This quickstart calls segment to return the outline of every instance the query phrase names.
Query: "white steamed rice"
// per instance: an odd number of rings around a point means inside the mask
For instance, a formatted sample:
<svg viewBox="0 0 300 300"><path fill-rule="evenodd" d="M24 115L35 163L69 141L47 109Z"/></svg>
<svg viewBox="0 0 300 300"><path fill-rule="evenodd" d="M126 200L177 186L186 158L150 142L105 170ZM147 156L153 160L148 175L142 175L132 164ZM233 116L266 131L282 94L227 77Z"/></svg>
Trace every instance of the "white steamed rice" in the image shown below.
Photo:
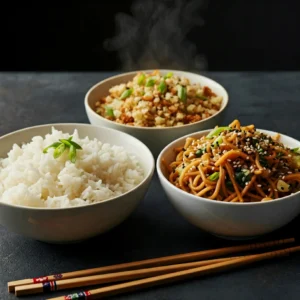
<svg viewBox="0 0 300 300"><path fill-rule="evenodd" d="M75 165L68 160L68 150L56 160L53 156L53 148L49 149L47 154L43 153L43 149L60 139L68 139L70 135L52 128L51 134L47 134L44 138L40 136L36 136L28 143L21 146L14 144L7 157L0 159L0 201L11 204L34 207L55 208L60 208L84 205L102 201L122 194L134 188L144 179L144 171L135 156L129 153L122 147L103 143L96 139L80 138L76 129L72 135L74 142L78 143L83 149L77 151L77 159Z"/></svg>

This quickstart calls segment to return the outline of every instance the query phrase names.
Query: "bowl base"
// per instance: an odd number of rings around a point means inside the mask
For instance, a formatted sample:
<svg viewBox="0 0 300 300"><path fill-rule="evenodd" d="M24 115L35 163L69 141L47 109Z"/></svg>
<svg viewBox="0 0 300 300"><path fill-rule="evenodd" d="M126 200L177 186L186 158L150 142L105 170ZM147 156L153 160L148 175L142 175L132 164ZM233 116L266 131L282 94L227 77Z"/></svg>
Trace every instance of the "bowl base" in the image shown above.
<svg viewBox="0 0 300 300"><path fill-rule="evenodd" d="M216 237L228 240L240 241L256 239L257 238L259 238L263 235L249 236L244 236L246 237L240 236L230 236L220 235L212 233L212 235L216 236Z"/></svg>

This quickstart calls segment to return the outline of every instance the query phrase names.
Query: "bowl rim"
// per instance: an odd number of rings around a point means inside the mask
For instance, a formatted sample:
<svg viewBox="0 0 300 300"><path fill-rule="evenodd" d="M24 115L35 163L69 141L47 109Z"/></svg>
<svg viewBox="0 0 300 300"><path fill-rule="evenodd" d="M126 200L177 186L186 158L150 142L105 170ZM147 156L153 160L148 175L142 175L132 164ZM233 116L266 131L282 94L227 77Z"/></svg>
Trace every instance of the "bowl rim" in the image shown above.
<svg viewBox="0 0 300 300"><path fill-rule="evenodd" d="M89 99L90 95L96 88L104 83L108 82L111 80L119 78L125 76L134 75L140 72L145 72L145 73L154 71L155 69L138 70L122 73L117 74L104 79L91 86L87 92L84 99L84 103L87 113L92 115L110 124L114 124L116 127L125 128L129 128L139 130L175 130L179 128L185 128L200 124L210 120L219 115L228 107L229 101L229 96L227 91L221 84L214 80L206 76L200 74L187 71L173 69L156 69L161 72L169 72L186 74L189 76L197 76L201 79L204 79L209 81L223 91L224 95L223 97L224 105L218 112L211 116L205 119L189 124L185 124L181 126L163 127L150 127L134 126L130 126L112 121L105 118L95 112L92 108L89 103Z"/></svg>
<svg viewBox="0 0 300 300"><path fill-rule="evenodd" d="M15 134L24 132L25 131L29 131L33 129L40 128L49 127L49 128L57 126L74 126L74 131L77 127L94 128L101 129L111 131L113 135L113 133L118 133L129 138L131 138L145 147L144 151L148 151L148 157L151 161L151 166L148 172L144 176L143 180L137 185L130 190L118 196L113 197L99 202L71 207L61 207L63 208L55 207L32 207L28 206L11 204L0 201L0 205L6 206L18 209L22 209L29 210L49 212L50 211L59 211L72 210L87 209L93 206L100 205L103 203L110 202L121 198L132 193L138 189L145 184L148 180L152 178L155 170L155 161L152 153L148 147L145 144L135 137L127 133L118 130L97 125L94 125L86 123L49 123L45 124L35 125L10 132L4 135L0 136L0 144L2 139Z"/></svg>
<svg viewBox="0 0 300 300"><path fill-rule="evenodd" d="M300 194L300 191L293 194L282 197L271 201L249 202L228 202L212 200L207 198L195 196L195 195L188 193L176 187L170 183L164 175L160 167L161 163L162 157L165 151L170 148L179 141L195 135L203 135L209 133L213 128L208 129L190 133L174 140L162 149L157 158L156 163L156 171L161 182L162 188L165 184L183 197L187 197L187 198L191 197L193 200L201 202L201 201L208 202L214 205L221 205L238 207L242 207L264 205L271 205L271 203L276 203L287 200L288 198L292 198ZM275 132L267 129L262 129L256 128L257 132L258 131L264 132L268 134L280 134L280 136L288 138L292 140L300 145L300 141L294 138L279 132Z"/></svg>

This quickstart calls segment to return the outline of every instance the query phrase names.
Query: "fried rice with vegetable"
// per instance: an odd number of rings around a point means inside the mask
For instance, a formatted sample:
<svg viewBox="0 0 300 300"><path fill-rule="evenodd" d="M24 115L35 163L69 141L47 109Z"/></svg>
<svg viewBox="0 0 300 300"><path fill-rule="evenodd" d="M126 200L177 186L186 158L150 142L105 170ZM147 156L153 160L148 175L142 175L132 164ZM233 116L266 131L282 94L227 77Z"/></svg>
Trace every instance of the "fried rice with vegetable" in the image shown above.
<svg viewBox="0 0 300 300"><path fill-rule="evenodd" d="M109 89L109 94L95 103L95 111L100 115L105 118L122 124L141 127L171 127L194 123L214 115L221 109L222 101L222 96L217 95L207 86L203 86L199 83L191 83L189 79L185 77L176 75L171 72L163 76L158 69L150 73L138 72L131 81L114 86Z"/></svg>

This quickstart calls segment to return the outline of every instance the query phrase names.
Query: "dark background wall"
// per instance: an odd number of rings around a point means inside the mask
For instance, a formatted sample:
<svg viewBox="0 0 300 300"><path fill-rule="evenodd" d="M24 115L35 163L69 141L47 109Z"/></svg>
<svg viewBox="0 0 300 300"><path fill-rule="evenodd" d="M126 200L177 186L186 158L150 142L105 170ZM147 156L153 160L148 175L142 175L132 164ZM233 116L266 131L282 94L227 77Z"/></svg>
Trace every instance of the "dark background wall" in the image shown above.
<svg viewBox="0 0 300 300"><path fill-rule="evenodd" d="M229 71L238 70L300 70L300 26L299 1L285 0L202 0L160 0L139 0L99 1L57 1L21 2L1 5L0 10L0 70L65 70L69 71L90 70L121 70L149 67L175 67L184 69Z"/></svg>

